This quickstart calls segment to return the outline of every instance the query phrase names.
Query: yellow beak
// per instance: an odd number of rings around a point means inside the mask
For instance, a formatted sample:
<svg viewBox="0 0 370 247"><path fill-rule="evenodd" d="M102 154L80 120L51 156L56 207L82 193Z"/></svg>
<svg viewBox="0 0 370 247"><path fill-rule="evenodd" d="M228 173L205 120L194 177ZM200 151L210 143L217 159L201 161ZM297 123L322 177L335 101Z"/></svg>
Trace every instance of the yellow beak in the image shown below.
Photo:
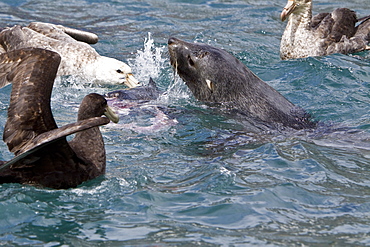
<svg viewBox="0 0 370 247"><path fill-rule="evenodd" d="M105 110L104 115L108 117L112 122L117 123L119 122L119 117L108 105Z"/></svg>

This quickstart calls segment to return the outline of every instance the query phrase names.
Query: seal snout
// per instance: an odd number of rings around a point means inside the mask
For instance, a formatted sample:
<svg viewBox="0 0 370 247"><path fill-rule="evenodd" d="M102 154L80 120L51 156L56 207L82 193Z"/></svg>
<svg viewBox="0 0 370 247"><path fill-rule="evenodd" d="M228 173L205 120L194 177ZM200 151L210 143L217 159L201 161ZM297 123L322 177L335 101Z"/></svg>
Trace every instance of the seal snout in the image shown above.
<svg viewBox="0 0 370 247"><path fill-rule="evenodd" d="M180 40L176 38L172 37L171 36L168 40L168 49L170 56L170 61L171 65L177 68L177 52L178 44Z"/></svg>
<svg viewBox="0 0 370 247"><path fill-rule="evenodd" d="M172 45L178 43L179 39L172 37L171 36L168 40L168 45Z"/></svg>

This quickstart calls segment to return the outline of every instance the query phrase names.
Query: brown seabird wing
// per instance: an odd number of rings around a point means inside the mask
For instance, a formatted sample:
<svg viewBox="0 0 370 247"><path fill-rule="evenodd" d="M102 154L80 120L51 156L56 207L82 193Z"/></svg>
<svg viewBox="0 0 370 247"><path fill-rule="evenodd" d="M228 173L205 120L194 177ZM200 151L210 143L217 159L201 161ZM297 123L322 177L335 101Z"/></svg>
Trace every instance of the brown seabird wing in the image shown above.
<svg viewBox="0 0 370 247"><path fill-rule="evenodd" d="M365 17L358 20L362 22L357 26L357 28L355 36L358 37L362 38L370 42L370 16Z"/></svg>
<svg viewBox="0 0 370 247"><path fill-rule="evenodd" d="M317 15L312 18L311 24L311 28L315 29L315 34L321 38L327 38L331 40L331 42L339 42L344 34L348 38L352 37L355 33L356 29L355 25L357 20L355 12L345 8L340 8L335 10L331 13L322 13Z"/></svg>
<svg viewBox="0 0 370 247"><path fill-rule="evenodd" d="M9 161L1 163L0 160L0 170L12 165L34 153L42 148L55 142L59 140L66 140L62 138L67 136L91 128L107 124L111 121L107 118L103 117L96 117L88 119L79 121L75 123L68 124L57 129L50 130L39 135L25 144L19 151L19 154Z"/></svg>
<svg viewBox="0 0 370 247"><path fill-rule="evenodd" d="M348 38L352 37L355 33L356 31L356 27L355 27L357 20L356 13L353 11L349 9L345 8L339 8L335 10L334 10L331 15L334 20L334 24L332 28L332 32L331 33L336 42L340 41L343 35L344 35Z"/></svg>
<svg viewBox="0 0 370 247"><path fill-rule="evenodd" d="M67 27L60 25L56 25L49 23L37 22L33 22L28 25L28 29L29 28L35 31L48 37L62 41L71 42L75 41L79 41L84 42L90 44L94 44L98 42L98 37L97 35L93 33L72 28Z"/></svg>
<svg viewBox="0 0 370 247"><path fill-rule="evenodd" d="M81 41L90 44L98 43L98 36L92 33L79 30L49 23L34 22L25 27L17 25L12 27L6 28L0 32L0 53L2 53L23 48L33 47L37 47L46 49L59 51L61 48L60 46L64 44L75 44Z"/></svg>
<svg viewBox="0 0 370 247"><path fill-rule="evenodd" d="M12 83L12 90L9 109L8 110L8 118L4 129L3 140L7 144L10 151L16 154L26 143L42 133L57 128L57 126L52 114L50 104L50 100L54 81L61 58L58 53L38 48L26 48L5 53L0 55L0 77L6 77L5 81Z"/></svg>
<svg viewBox="0 0 370 247"><path fill-rule="evenodd" d="M7 52L24 48L36 47L48 49L50 50L50 46L49 43L53 40L37 32L26 27L18 26L20 25L16 25L10 28L6 28L0 32L0 44L3 51Z"/></svg>

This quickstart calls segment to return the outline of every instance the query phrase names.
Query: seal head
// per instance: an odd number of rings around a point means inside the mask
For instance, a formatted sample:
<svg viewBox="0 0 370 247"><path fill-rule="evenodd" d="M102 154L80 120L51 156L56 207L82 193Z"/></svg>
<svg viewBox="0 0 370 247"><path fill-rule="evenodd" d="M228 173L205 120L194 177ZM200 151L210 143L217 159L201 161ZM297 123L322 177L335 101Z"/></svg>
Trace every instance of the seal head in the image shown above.
<svg viewBox="0 0 370 247"><path fill-rule="evenodd" d="M171 37L168 41L168 46L171 64L198 100L206 102L220 103L225 106L231 109L235 109L245 114L247 117L257 119L274 126L284 126L296 129L309 128L313 127L317 124L309 120L309 115L303 110L293 104L273 88L259 78L240 61L226 51L205 44L197 43L190 43Z"/></svg>

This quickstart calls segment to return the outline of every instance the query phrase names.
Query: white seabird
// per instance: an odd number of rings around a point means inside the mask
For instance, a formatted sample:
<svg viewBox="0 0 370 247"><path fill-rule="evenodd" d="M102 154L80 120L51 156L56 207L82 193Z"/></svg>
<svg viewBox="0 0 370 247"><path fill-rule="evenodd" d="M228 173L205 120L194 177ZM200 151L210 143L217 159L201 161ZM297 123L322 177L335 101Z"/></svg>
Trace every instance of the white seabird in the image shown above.
<svg viewBox="0 0 370 247"><path fill-rule="evenodd" d="M94 48L89 45L98 42L98 36L92 33L49 23L36 22L32 22L26 28L18 25L6 28L0 32L0 54L14 50L25 48L41 48L53 51L59 53L62 59L56 76L71 75L75 75L80 77L87 81L105 84L124 84L131 88L140 85L133 75L130 67L123 62L113 58L99 55Z"/></svg>
<svg viewBox="0 0 370 247"><path fill-rule="evenodd" d="M280 52L281 59L290 59L307 57L312 56L322 56L334 53L340 53L345 54L359 52L370 48L368 44L370 40L370 16L358 19L355 12L346 8L340 8L336 9L331 13L321 13L312 17L312 0L288 0L287 4L281 14L281 20L283 21L288 18L288 23L281 39ZM356 25L359 21L361 23Z"/></svg>

